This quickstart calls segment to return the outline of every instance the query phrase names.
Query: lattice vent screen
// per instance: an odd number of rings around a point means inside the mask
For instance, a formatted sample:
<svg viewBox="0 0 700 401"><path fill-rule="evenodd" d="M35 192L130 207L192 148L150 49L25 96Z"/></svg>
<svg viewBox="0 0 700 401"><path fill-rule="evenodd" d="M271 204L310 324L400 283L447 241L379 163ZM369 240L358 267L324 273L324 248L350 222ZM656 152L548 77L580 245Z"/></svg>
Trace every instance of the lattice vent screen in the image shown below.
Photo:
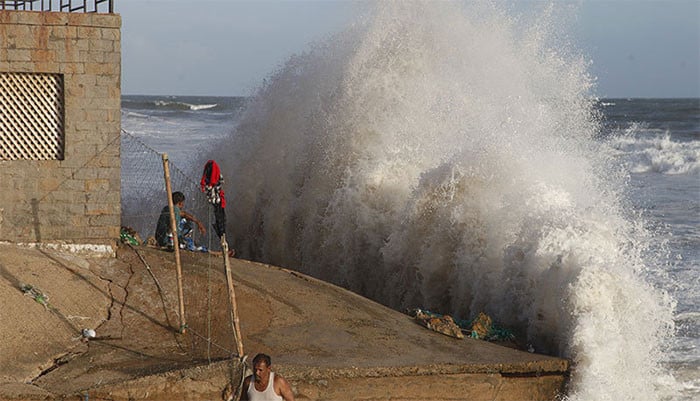
<svg viewBox="0 0 700 401"><path fill-rule="evenodd" d="M25 73L12 73L0 72L0 160L64 160L64 102L63 77L59 74Z"/></svg>

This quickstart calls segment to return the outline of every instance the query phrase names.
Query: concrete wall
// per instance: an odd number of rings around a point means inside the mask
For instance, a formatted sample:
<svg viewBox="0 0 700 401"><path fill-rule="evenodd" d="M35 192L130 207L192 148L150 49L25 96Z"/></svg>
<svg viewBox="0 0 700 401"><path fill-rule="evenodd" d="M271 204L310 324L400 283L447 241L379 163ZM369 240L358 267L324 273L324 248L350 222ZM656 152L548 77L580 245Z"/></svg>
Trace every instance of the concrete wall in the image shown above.
<svg viewBox="0 0 700 401"><path fill-rule="evenodd" d="M114 245L119 236L120 222L120 101L121 48L120 35L121 17L115 14L41 12L29 11L0 11L0 73L43 73L62 74L64 86L65 151L63 160L0 160L0 240L18 243L53 243Z"/></svg>
<svg viewBox="0 0 700 401"><path fill-rule="evenodd" d="M331 378L327 380L305 381L289 380L295 390L295 399L299 401L319 401L323 400L346 401L394 401L398 400L427 401L459 401L463 400L476 401L547 401L556 400L562 393L565 379L563 375L554 375L519 377L507 377L496 373L492 374L482 373L480 374L459 374L386 377Z"/></svg>
<svg viewBox="0 0 700 401"><path fill-rule="evenodd" d="M553 401L562 397L565 379L563 375L552 375L521 377L506 377L499 374L439 374L414 376L331 378L311 381L300 378L285 376L291 386L297 401L508 401ZM186 400L219 400L227 383L231 380L231 361L212 365L160 373L122 382L96 386L90 389L89 398L94 401L127 401L135 399L153 401ZM14 401L28 400L31 393L39 393L42 389L17 386L14 394L1 386L4 396ZM72 397L65 393L66 399L79 401L84 398L79 395ZM41 395L56 398L60 397L47 391Z"/></svg>

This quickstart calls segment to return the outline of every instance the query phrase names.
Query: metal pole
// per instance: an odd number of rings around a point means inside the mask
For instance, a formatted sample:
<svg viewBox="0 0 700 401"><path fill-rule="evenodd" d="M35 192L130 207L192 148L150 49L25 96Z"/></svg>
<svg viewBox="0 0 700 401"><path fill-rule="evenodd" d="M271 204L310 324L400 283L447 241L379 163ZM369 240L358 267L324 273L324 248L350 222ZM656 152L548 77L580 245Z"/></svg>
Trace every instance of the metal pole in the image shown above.
<svg viewBox="0 0 700 401"><path fill-rule="evenodd" d="M176 262L179 307L180 323L179 332L183 334L186 333L186 326L184 304L183 286L182 279L182 269L179 249L178 226L178 222L176 222L174 211L174 204L172 198L172 191L170 177L168 158L167 153L163 153L162 156L164 173L170 218L170 222L174 249Z"/></svg>

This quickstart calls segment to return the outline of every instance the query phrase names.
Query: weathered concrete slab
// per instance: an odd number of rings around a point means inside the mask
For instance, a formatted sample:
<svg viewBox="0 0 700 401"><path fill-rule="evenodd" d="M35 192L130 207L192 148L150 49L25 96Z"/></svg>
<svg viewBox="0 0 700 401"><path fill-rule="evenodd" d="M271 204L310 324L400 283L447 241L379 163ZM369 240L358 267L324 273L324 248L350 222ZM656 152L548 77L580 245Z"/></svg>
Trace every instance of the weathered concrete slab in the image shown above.
<svg viewBox="0 0 700 401"><path fill-rule="evenodd" d="M118 400L220 399L222 389L234 374L230 356L236 345L231 334L227 294L221 259L205 254L183 253L187 334L178 334L176 277L172 254L148 248L137 248L146 263L130 248L119 248L117 259L86 258L0 244L0 302L23 312L10 315L2 308L0 336L18 339L12 345L4 344L0 358L0 379L11 384L0 384L0 399L40 399L65 396ZM472 339L460 340L424 329L410 317L335 286L286 269L239 260L232 260L245 354L264 352L273 356L273 368L289 379L299 400L444 400L459 399L482 400L552 400L564 383L569 364L564 360L520 351ZM48 310L17 290L17 282L33 278L49 294L53 310ZM36 330L55 329L51 335L34 337L29 341L19 334L21 328L31 326L45 321ZM88 323L96 324L97 338L86 343L79 340L79 330ZM16 388L17 383L29 383L24 396ZM68 315L86 318L67 325ZM203 338L208 331L212 333L209 348ZM33 352L51 344L51 352Z"/></svg>

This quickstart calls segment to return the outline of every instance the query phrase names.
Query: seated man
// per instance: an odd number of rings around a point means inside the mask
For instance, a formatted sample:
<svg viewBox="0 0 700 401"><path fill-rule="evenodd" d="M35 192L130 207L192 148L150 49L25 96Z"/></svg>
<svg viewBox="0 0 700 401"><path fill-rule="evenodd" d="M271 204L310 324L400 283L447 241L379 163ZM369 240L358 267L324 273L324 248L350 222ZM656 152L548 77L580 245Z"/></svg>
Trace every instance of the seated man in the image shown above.
<svg viewBox="0 0 700 401"><path fill-rule="evenodd" d="M206 230L203 224L195 217L184 210L185 195L181 192L173 192L172 197L174 208L175 219L177 223L178 241L186 248L190 250L197 250L191 237L192 226L192 222L196 223L200 233L205 234ZM170 226L170 215L169 207L165 206L162 210L159 217L156 228L155 236L158 246L164 247L173 248L173 244Z"/></svg>

